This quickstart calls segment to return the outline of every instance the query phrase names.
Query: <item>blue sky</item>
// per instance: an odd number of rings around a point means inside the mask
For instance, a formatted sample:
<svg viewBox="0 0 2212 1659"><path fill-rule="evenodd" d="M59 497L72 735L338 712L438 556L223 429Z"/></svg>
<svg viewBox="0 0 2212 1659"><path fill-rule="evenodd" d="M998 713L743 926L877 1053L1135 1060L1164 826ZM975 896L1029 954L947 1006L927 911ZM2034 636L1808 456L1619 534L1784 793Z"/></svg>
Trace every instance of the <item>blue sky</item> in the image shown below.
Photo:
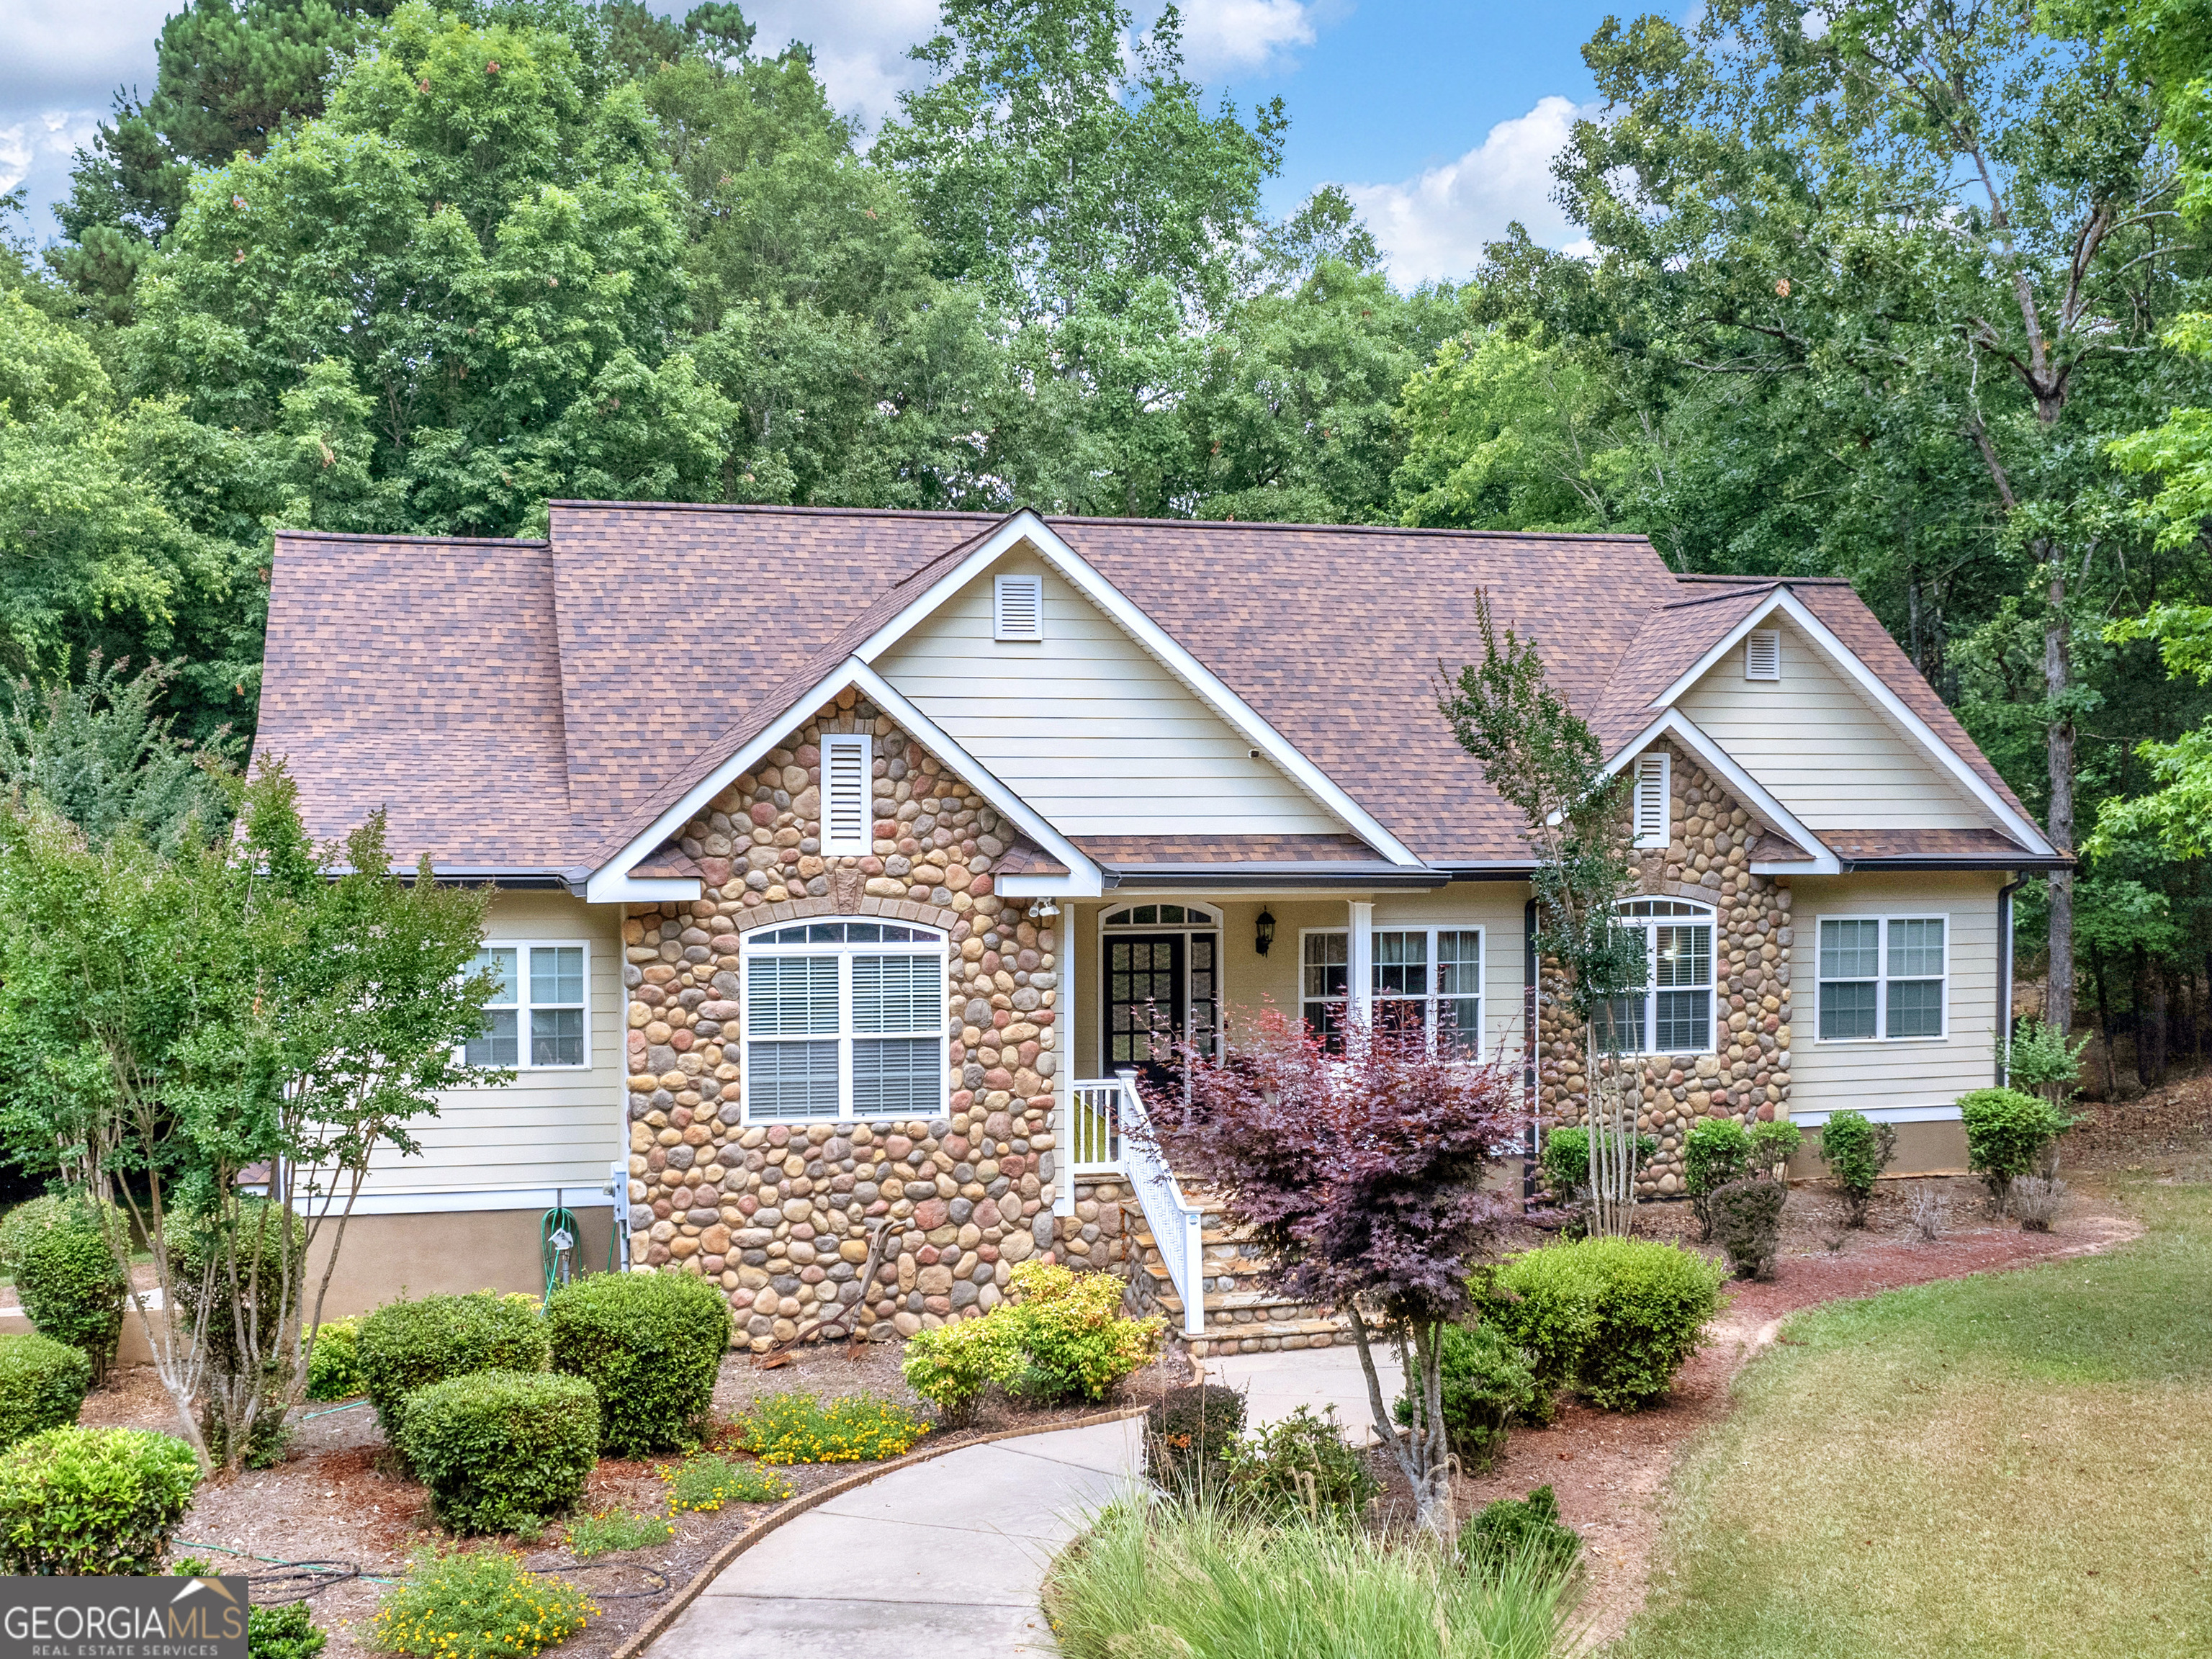
<svg viewBox="0 0 2212 1659"><path fill-rule="evenodd" d="M1193 75L1245 106L1280 93L1293 119L1284 172L1269 204L1285 211L1323 182L1345 185L1360 204L1401 281L1465 276L1486 241L1519 217L1542 242L1570 246L1576 234L1549 204L1548 159L1594 94L1578 49L1610 9L1601 5L1436 0L1183 0L1186 43ZM27 183L36 236L54 234L46 204L65 191L70 150L88 138L118 83L151 90L154 36L176 0L0 0L7 19L0 61L0 189ZM810 41L833 100L872 125L913 76L903 51L932 28L937 0L758 0L746 7L768 48L794 37Z"/></svg>

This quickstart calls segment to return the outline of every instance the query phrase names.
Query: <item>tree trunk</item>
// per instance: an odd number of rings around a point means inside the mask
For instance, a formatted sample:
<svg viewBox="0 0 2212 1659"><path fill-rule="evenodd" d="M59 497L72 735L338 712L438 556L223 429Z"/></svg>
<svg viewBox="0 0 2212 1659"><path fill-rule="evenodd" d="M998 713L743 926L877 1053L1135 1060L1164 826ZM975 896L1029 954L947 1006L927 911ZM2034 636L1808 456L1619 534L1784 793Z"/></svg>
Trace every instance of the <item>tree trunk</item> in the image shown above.
<svg viewBox="0 0 2212 1659"><path fill-rule="evenodd" d="M2154 1085L2148 1002L2147 954L2142 945L2134 945L2131 954L2131 995L2134 1035L2135 1069L2139 1083L2147 1090Z"/></svg>
<svg viewBox="0 0 2212 1659"><path fill-rule="evenodd" d="M2063 569L2054 564L2049 587L2049 614L2045 627L2044 665L2046 698L2058 705L2047 728L2047 761L2051 793L2046 828L2052 842L2062 851L2071 851L2075 832L2075 726L2060 701L2071 684L2066 582ZM2063 1037L2070 1032L2074 1015L2073 872L2069 869L2052 871L2049 877L2049 938L2045 1019Z"/></svg>
<svg viewBox="0 0 2212 1659"><path fill-rule="evenodd" d="M2166 1080L2167 1072L2168 1024L2170 1001L2169 985L2170 975L2166 963L2162 959L2153 965L2151 975L2151 1024L2150 1042L2152 1072L2151 1086L2161 1085Z"/></svg>
<svg viewBox="0 0 2212 1659"><path fill-rule="evenodd" d="M2107 1077L2107 1100L2118 1100L2117 1068L2113 1049L2106 958L2100 946L2093 945L2090 953L2093 977L2096 992L2099 1029L2103 1048Z"/></svg>

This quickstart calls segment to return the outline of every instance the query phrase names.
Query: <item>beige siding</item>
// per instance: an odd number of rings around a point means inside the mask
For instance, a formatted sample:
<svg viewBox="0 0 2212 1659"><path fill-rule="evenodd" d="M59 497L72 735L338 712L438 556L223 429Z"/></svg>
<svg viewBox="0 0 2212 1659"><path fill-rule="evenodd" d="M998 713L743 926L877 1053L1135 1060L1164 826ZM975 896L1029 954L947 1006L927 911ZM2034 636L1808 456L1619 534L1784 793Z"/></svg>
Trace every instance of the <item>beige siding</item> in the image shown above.
<svg viewBox="0 0 2212 1659"><path fill-rule="evenodd" d="M1231 1023L1273 1006L1296 1018L1300 1010L1301 934L1306 930L1348 928L1348 901L1332 898L1237 898L1217 903L1196 895L1116 896L1109 903L1085 902L1077 911L1072 934L1076 957L1076 999L1072 1030L1078 1079L1100 1078L1103 992L1101 918L1126 904L1162 901L1208 903L1223 916L1222 976L1224 1001ZM1518 1052L1522 1039L1522 928L1527 886L1511 883L1463 883L1424 895L1382 895L1375 901L1376 929L1416 927L1480 927L1483 932L1485 1052ZM1276 921L1275 941L1264 958L1255 950L1255 920L1264 908Z"/></svg>
<svg viewBox="0 0 2212 1659"><path fill-rule="evenodd" d="M1732 650L1679 700L1677 707L1810 829L1983 828L1995 822L1973 798L1797 629L1782 624L1782 678L1778 683L1745 680L1741 647Z"/></svg>
<svg viewBox="0 0 2212 1659"><path fill-rule="evenodd" d="M1913 874L1792 879L1792 1114L1796 1116L1845 1108L1864 1111L1908 1109L1917 1115L1951 1108L1960 1095L1993 1082L1999 975L1996 892L2003 878L1992 874ZM1945 1036L1941 1038L1826 1042L1818 1041L1818 926L1820 917L1945 916L1949 939Z"/></svg>
<svg viewBox="0 0 2212 1659"><path fill-rule="evenodd" d="M521 1070L505 1089L457 1091L443 1097L437 1116L413 1126L422 1151L416 1156L380 1153L364 1190L364 1206L402 1209L410 1199L460 1194L518 1194L564 1188L574 1205L607 1201L598 1194L615 1159L624 1156L624 997L622 990L619 906L590 906L561 893L525 892L503 895L495 901L486 927L489 942L583 942L588 945L587 1066L581 1070Z"/></svg>
<svg viewBox="0 0 2212 1659"><path fill-rule="evenodd" d="M1250 744L1079 592L1032 556L1015 556L980 577L895 646L875 665L889 681L1065 835L1340 833L1343 826L1269 762L1250 757ZM1044 576L1044 639L1039 642L999 642L993 639L993 574L1033 570Z"/></svg>

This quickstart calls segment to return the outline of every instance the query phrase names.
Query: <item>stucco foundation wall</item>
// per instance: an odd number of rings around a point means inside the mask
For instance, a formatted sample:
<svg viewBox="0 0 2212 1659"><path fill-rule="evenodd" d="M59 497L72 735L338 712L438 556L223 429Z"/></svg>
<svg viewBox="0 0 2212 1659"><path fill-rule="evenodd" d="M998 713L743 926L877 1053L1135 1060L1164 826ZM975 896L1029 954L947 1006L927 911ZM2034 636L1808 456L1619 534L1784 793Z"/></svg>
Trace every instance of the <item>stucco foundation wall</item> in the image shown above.
<svg viewBox="0 0 2212 1659"><path fill-rule="evenodd" d="M348 1221L325 1306L325 1319L362 1313L396 1299L435 1294L464 1294L487 1289L541 1294L544 1289L540 1241L542 1209L533 1208L412 1214L355 1215ZM599 1208L574 1207L581 1236L574 1260L578 1272L598 1273L606 1269L612 1212L602 1201ZM310 1261L307 1283L310 1298L325 1261L334 1229L325 1228Z"/></svg>

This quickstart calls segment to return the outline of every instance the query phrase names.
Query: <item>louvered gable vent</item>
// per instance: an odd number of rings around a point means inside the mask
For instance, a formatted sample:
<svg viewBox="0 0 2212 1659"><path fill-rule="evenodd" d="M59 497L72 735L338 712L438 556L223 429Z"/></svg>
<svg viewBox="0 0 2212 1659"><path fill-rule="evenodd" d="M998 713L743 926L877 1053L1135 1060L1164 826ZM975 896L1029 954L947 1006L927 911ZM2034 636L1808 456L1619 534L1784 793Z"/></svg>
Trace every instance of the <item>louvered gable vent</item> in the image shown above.
<svg viewBox="0 0 2212 1659"><path fill-rule="evenodd" d="M1744 676L1747 681L1778 681L1781 677L1781 635L1778 629L1759 629L1748 634L1745 644Z"/></svg>
<svg viewBox="0 0 2212 1659"><path fill-rule="evenodd" d="M1668 843L1669 774L1670 757L1662 753L1641 755L1636 762L1633 806L1634 846L1638 848L1662 848Z"/></svg>
<svg viewBox="0 0 2212 1659"><path fill-rule="evenodd" d="M1042 576L1032 574L999 574L994 580L994 639L1000 641L1032 641L1042 639Z"/></svg>
<svg viewBox="0 0 2212 1659"><path fill-rule="evenodd" d="M822 852L827 856L864 856L871 851L871 812L872 738L865 734L827 734L823 740Z"/></svg>

